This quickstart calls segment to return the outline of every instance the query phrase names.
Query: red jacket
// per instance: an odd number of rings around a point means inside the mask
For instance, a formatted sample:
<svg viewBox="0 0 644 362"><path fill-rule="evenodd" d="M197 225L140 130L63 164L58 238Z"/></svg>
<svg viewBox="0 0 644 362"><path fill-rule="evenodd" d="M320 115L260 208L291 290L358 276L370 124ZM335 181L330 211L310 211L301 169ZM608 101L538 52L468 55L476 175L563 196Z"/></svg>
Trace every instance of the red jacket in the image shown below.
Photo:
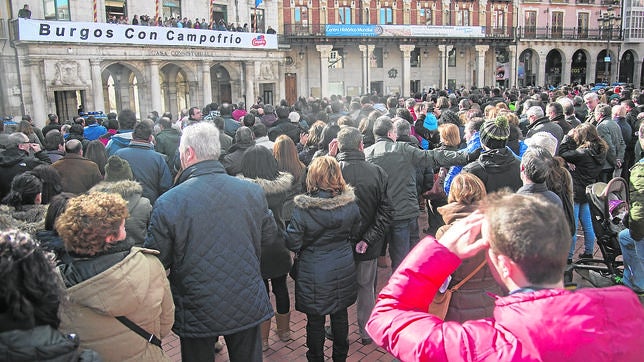
<svg viewBox="0 0 644 362"><path fill-rule="evenodd" d="M542 290L531 293L518 293L497 299L493 318L469 321L462 324L455 322L445 322L427 312L430 302L445 278L459 267L460 259L432 238L427 236L407 257L392 276L388 284L381 292L366 329L374 341L402 361L584 361L642 361L644 354L644 309L635 294L625 287L589 288L572 291L557 289Z"/></svg>

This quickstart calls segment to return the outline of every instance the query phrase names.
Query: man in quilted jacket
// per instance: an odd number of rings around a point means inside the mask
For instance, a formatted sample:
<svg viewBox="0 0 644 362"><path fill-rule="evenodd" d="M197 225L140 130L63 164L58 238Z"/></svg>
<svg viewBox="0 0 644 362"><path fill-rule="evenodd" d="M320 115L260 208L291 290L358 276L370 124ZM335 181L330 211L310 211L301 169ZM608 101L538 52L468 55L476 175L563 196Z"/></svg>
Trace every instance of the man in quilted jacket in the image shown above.
<svg viewBox="0 0 644 362"><path fill-rule="evenodd" d="M176 185L158 198L153 209L144 246L161 251L158 258L170 272L168 276L176 308L173 330L180 338L182 361L213 361L215 357L215 346L218 336L224 336L231 361L262 361L262 350L260 324L272 317L273 312L260 271L261 246L280 239L276 236L278 229L261 187L248 181L229 176L218 159L221 151L218 130L213 124L201 122L185 127L180 141L179 150L183 171L177 176Z"/></svg>
<svg viewBox="0 0 644 362"><path fill-rule="evenodd" d="M579 289L575 291L563 289L563 273L566 262L566 250L570 243L569 229L561 208L538 197L518 194L497 193L489 197L479 210L456 224L437 241L430 237L425 238L409 254L392 276L380 295L366 328L374 341L402 361L599 361L608 360L631 361L640 360L644 336L640 331L644 322L644 309L635 294L624 286ZM487 249L488 265L498 282L510 292L507 297L496 297L494 317L463 322L446 322L428 313L428 307L444 280L457 269L462 260Z"/></svg>

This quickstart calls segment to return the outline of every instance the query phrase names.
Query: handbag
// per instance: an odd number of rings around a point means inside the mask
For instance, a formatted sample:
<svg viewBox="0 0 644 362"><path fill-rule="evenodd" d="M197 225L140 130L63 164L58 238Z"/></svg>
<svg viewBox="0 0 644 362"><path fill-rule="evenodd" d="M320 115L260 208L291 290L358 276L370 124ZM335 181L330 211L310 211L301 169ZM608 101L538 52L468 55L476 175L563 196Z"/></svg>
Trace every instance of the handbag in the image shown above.
<svg viewBox="0 0 644 362"><path fill-rule="evenodd" d="M425 199L432 200L441 200L447 198L444 188L444 184L446 176L447 170L446 168L441 167L438 173L434 175L434 182L432 188L429 190L424 192L422 195Z"/></svg>
<svg viewBox="0 0 644 362"><path fill-rule="evenodd" d="M452 295L455 292L463 285L468 281L479 271L485 266L487 260L483 260L480 265L479 265L469 274L466 277L453 287L446 290L445 293L436 293L434 298L428 309L429 313L438 317L443 320L447 314Z"/></svg>

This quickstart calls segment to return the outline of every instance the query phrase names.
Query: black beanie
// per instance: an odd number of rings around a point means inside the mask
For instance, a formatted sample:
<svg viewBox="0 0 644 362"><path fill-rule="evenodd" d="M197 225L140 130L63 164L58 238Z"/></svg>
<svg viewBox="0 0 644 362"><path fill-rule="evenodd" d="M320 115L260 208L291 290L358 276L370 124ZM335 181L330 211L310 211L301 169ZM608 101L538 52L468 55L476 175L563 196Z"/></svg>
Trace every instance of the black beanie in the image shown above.
<svg viewBox="0 0 644 362"><path fill-rule="evenodd" d="M105 166L105 181L112 182L126 180L133 180L133 175L128 161L123 159L115 155L109 157L107 162Z"/></svg>
<svg viewBox="0 0 644 362"><path fill-rule="evenodd" d="M489 120L485 121L480 130L480 139L482 144L491 149L496 149L505 148L510 132L508 121L506 117L502 116L498 116L493 120Z"/></svg>

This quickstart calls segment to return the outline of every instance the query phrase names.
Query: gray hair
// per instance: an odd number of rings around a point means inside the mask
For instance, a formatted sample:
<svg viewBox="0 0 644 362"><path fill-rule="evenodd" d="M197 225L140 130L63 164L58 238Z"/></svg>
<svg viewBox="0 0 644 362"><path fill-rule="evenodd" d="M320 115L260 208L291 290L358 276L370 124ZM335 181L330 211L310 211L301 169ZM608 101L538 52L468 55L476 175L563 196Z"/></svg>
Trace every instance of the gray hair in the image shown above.
<svg viewBox="0 0 644 362"><path fill-rule="evenodd" d="M219 131L216 126L210 123L200 122L191 125L183 129L179 147L179 151L182 153L189 147L193 148L197 161L211 160L218 160L221 153L219 137Z"/></svg>
<svg viewBox="0 0 644 362"><path fill-rule="evenodd" d="M607 104L603 103L599 103L595 108L594 111L596 114L598 113L602 115L602 117L610 117L611 115L611 107Z"/></svg>
<svg viewBox="0 0 644 362"><path fill-rule="evenodd" d="M538 118L542 118L544 115L543 109L539 106L531 106L526 112L526 114L528 117L532 115L534 115Z"/></svg>
<svg viewBox="0 0 644 362"><path fill-rule="evenodd" d="M599 99L599 97L597 93L593 92L589 92L583 96L584 101L588 101L592 99L597 100Z"/></svg>
<svg viewBox="0 0 644 362"><path fill-rule="evenodd" d="M570 115L574 114L574 104L572 100L566 97L562 97L556 100L556 102L562 105L564 112L565 115Z"/></svg>
<svg viewBox="0 0 644 362"><path fill-rule="evenodd" d="M23 133L21 132L14 132L9 136L8 141L8 146L16 146L20 144L27 143L29 142L29 137Z"/></svg>
<svg viewBox="0 0 644 362"><path fill-rule="evenodd" d="M554 165L554 160L550 152L543 147L535 146L531 146L522 156L521 164L524 169L524 175L533 182L538 183L544 183L547 177Z"/></svg>
<svg viewBox="0 0 644 362"><path fill-rule="evenodd" d="M530 137L525 139L525 144L528 145L529 149L535 147L540 147L545 149L549 151L552 156L556 155L556 151L558 146L558 141L556 137L550 133L543 131L539 131L541 132L537 132Z"/></svg>
<svg viewBox="0 0 644 362"><path fill-rule="evenodd" d="M379 116L374 123L373 130L374 136L379 137L377 136L386 137L388 133L388 132L392 130L393 128L393 123L390 117L386 116Z"/></svg>
<svg viewBox="0 0 644 362"><path fill-rule="evenodd" d="M346 126L341 128L337 135L338 147L339 151L351 151L358 150L361 143L363 139L363 136L359 129L350 126Z"/></svg>
<svg viewBox="0 0 644 362"><path fill-rule="evenodd" d="M396 132L398 136L409 136L411 131L410 129L410 125L408 121L402 118L397 117L393 119L393 125L396 130Z"/></svg>

